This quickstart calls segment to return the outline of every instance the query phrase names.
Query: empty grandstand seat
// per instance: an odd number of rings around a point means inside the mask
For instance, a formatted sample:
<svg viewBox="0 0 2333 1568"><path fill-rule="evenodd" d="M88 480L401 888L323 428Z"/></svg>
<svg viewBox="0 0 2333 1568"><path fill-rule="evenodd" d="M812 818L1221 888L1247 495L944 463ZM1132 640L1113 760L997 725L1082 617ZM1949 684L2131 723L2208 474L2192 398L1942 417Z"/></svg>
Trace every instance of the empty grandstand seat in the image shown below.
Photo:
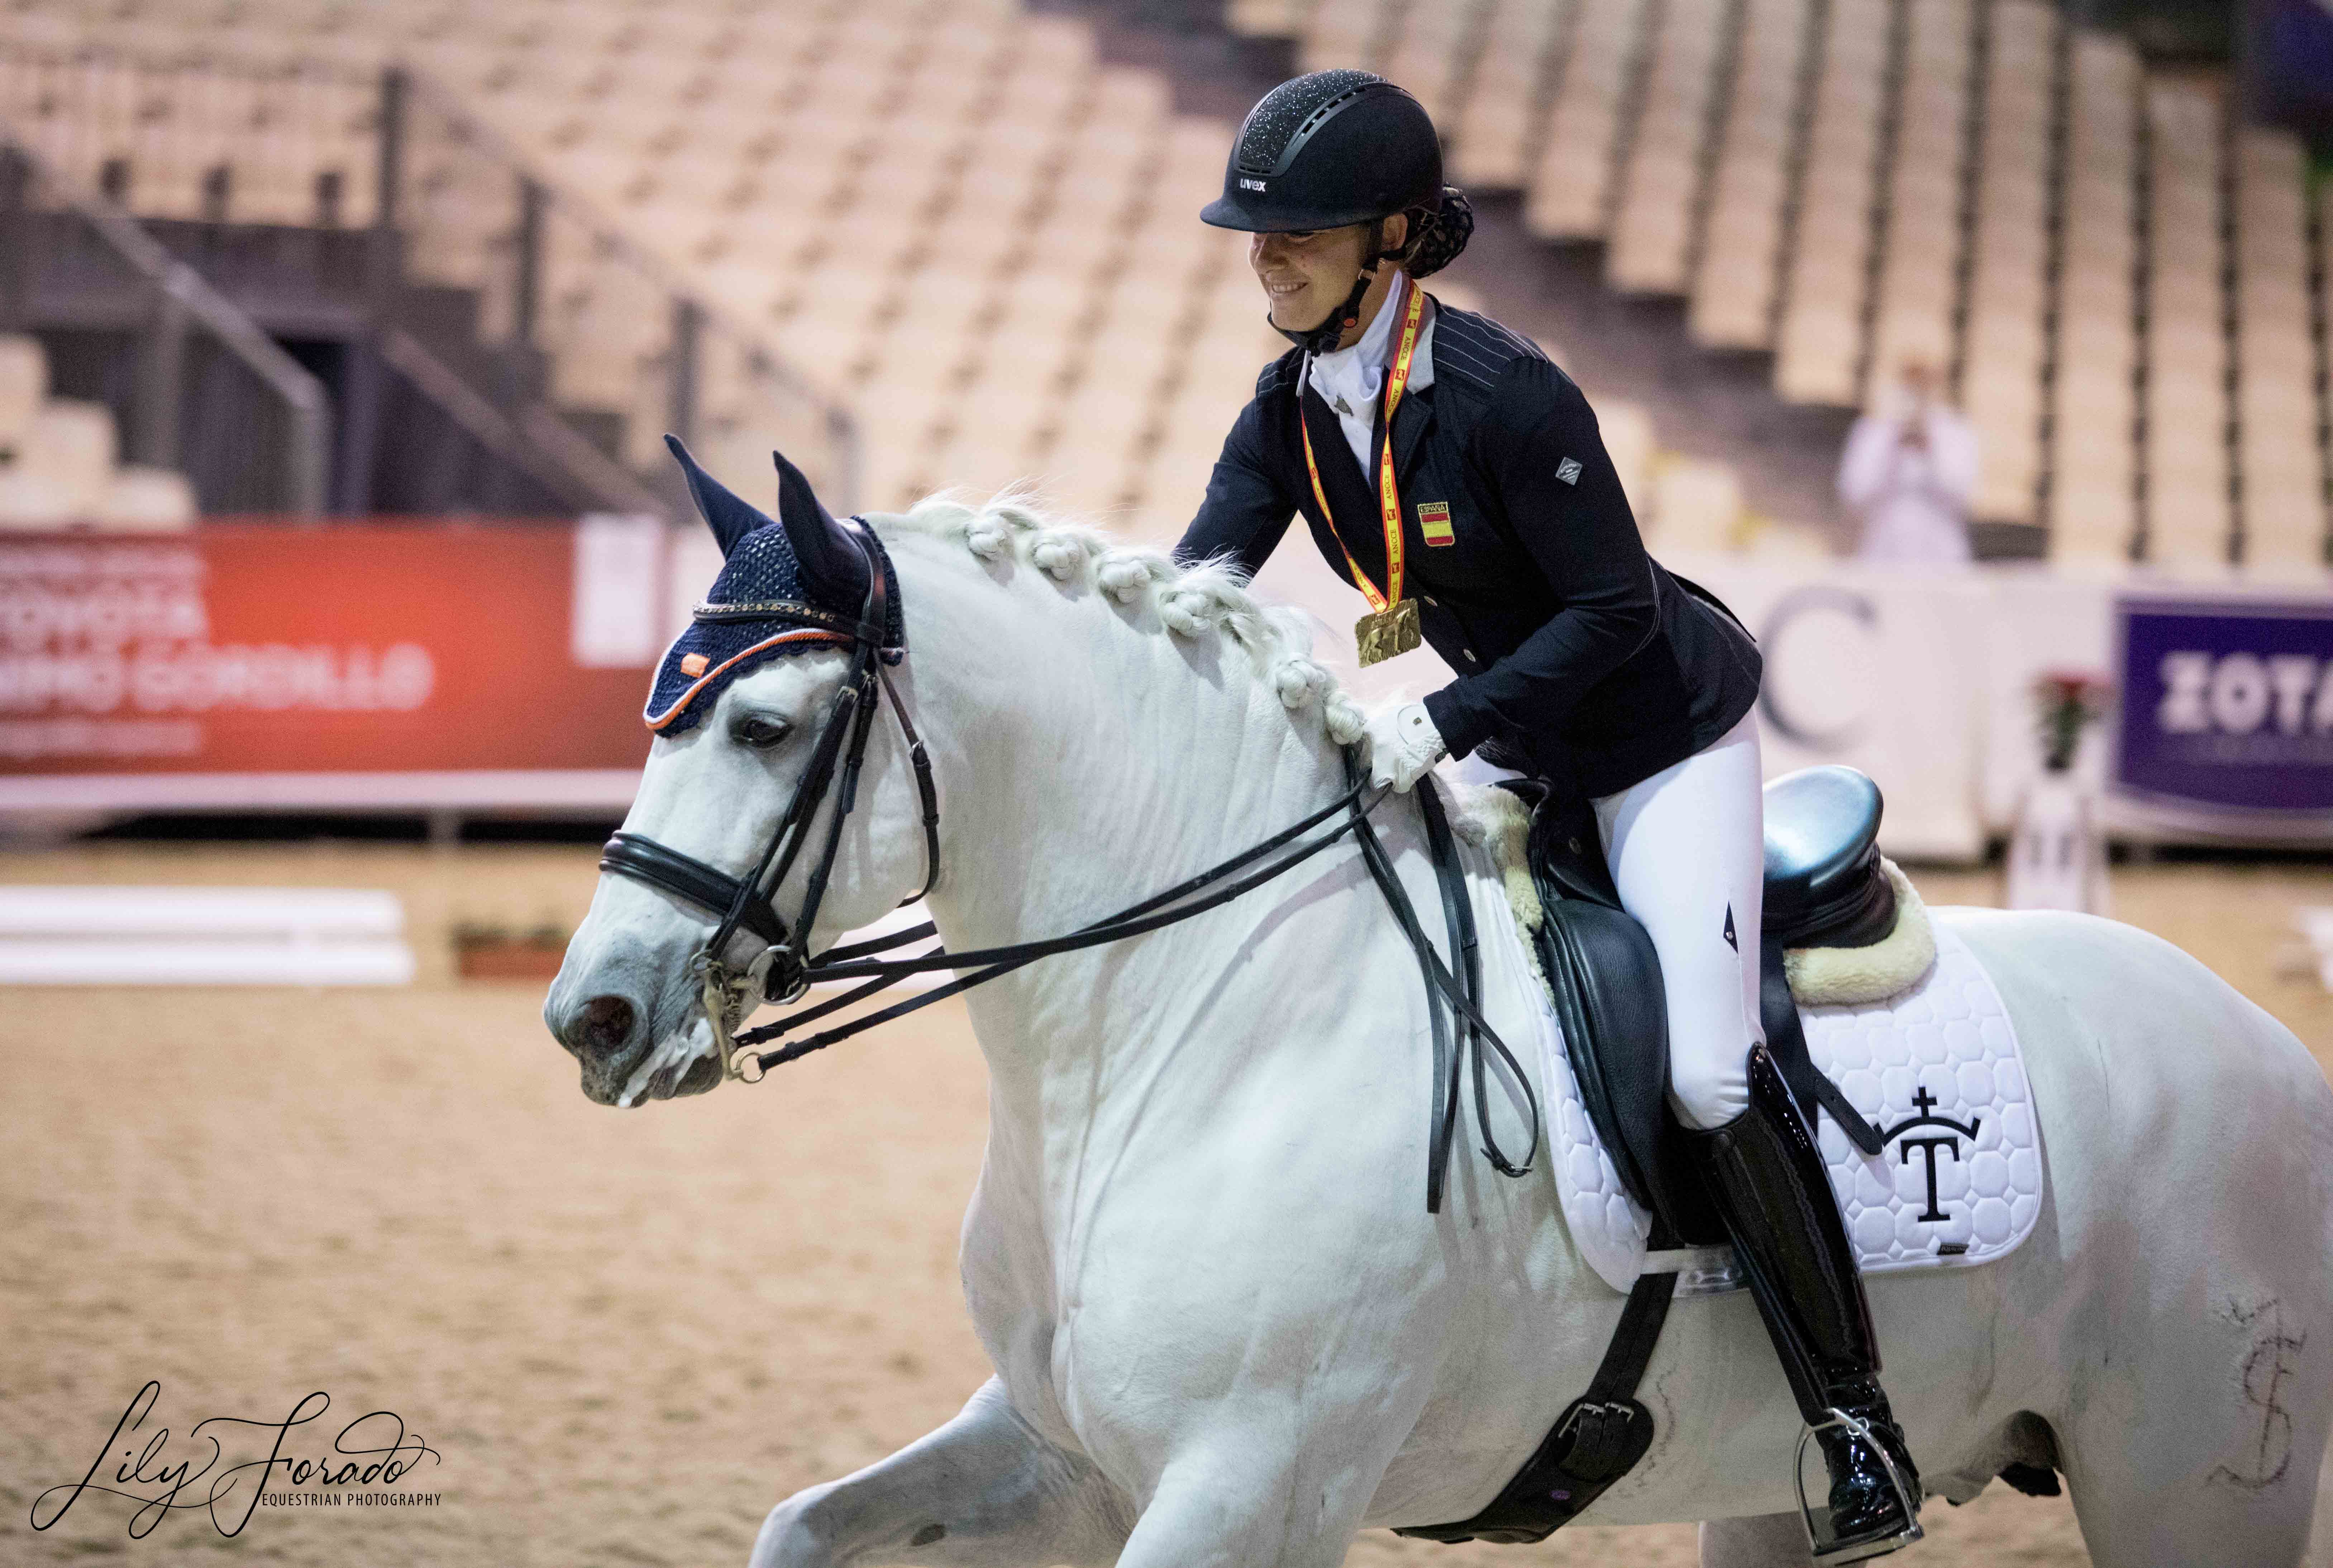
<svg viewBox="0 0 2333 1568"><path fill-rule="evenodd" d="M1639 405L1615 399L1599 399L1597 406L1599 428L1607 451L1633 510L1649 519L1653 501L1651 476L1656 450L1655 432L1650 414Z"/></svg>
<svg viewBox="0 0 2333 1568"><path fill-rule="evenodd" d="M38 340L24 334L0 334L0 452L5 453L5 466L14 466L22 445L48 394L47 358Z"/></svg>
<svg viewBox="0 0 2333 1568"><path fill-rule="evenodd" d="M1620 182L1610 248L1607 252L1607 276L1616 287L1631 292L1677 293L1685 292L1695 211L1701 201L1704 140L1723 33L1723 7L1713 0L1669 0L1664 6Z"/></svg>
<svg viewBox="0 0 2333 1568"><path fill-rule="evenodd" d="M1738 476L1729 465L1671 456L1657 463L1652 480L1650 544L1658 551L1722 551L1734 549L1743 513Z"/></svg>
<svg viewBox="0 0 2333 1568"><path fill-rule="evenodd" d="M0 527L46 528L99 521L115 476L116 439L112 413L105 405L70 399L44 399L25 422L8 462L0 463Z"/></svg>
<svg viewBox="0 0 2333 1568"><path fill-rule="evenodd" d="M110 476L91 518L99 526L127 531L174 531L193 525L197 507L191 486L182 473L158 467L132 465L120 467Z"/></svg>
<svg viewBox="0 0 2333 1568"><path fill-rule="evenodd" d="M25 432L16 467L58 486L73 517L93 515L101 504L118 460L118 439L112 410L104 404L76 399L53 399L44 403Z"/></svg>
<svg viewBox="0 0 2333 1568"><path fill-rule="evenodd" d="M1531 233L1545 238L1599 238L1608 229L1614 167L1628 73L1653 7L1648 0L1605 0L1574 8L1569 44L1552 92L1551 108L1524 207L1524 221Z"/></svg>
<svg viewBox="0 0 2333 1568"><path fill-rule="evenodd" d="M1470 93L1449 125L1454 176L1464 186L1499 189L1521 188L1528 181L1540 126L1542 90L1567 8L1543 0L1492 0L1482 24Z"/></svg>
<svg viewBox="0 0 2333 1568"><path fill-rule="evenodd" d="M1807 41L1808 0L1748 0L1704 219L1704 232L1688 324L1695 340L1713 347L1756 349L1769 347L1782 244L1791 125Z"/></svg>

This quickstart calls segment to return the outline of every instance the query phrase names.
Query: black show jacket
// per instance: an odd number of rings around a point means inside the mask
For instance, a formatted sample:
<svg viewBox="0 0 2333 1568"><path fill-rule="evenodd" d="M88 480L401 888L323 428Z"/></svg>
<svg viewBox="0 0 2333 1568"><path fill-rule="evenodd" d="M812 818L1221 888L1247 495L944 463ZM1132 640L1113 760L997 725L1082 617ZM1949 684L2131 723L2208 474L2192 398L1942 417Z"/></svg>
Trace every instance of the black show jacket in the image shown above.
<svg viewBox="0 0 2333 1568"><path fill-rule="evenodd" d="M1487 745L1490 759L1543 777L1573 796L1610 795L1701 750L1725 734L1755 703L1762 663L1752 640L1719 602L1649 558L1587 400L1574 383L1531 343L1480 314L1435 304L1432 384L1403 399L1391 430L1404 535L1407 595L1419 600L1423 637L1460 677L1423 700L1455 756ZM1176 552L1186 563L1220 557L1257 571L1301 512L1331 567L1350 582L1345 556L1313 496L1303 452L1297 399L1305 399L1321 481L1354 561L1382 590L1386 553L1373 478L1365 477L1331 409L1302 380L1303 354L1293 350L1264 369L1215 467L1203 505ZM1429 546L1419 525L1419 507L1447 505L1452 542Z"/></svg>

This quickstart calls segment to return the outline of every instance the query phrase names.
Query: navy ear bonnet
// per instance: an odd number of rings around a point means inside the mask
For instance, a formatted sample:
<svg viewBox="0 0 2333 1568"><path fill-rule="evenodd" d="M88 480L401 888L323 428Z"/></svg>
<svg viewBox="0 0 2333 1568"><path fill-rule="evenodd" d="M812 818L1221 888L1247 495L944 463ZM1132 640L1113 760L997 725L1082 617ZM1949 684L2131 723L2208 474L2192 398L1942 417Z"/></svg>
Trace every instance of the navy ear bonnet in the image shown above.
<svg viewBox="0 0 2333 1568"><path fill-rule="evenodd" d="M866 555L817 500L805 476L781 455L774 455L780 476L780 517L773 520L711 479L677 438L667 437L700 510L725 553L725 564L688 626L667 649L658 669L643 717L650 729L667 736L686 732L711 710L727 684L782 655L852 644L867 605L866 558L870 555L885 573L886 606L880 649L885 661L897 664L906 651L898 585L892 563L871 530L859 524L854 533Z"/></svg>

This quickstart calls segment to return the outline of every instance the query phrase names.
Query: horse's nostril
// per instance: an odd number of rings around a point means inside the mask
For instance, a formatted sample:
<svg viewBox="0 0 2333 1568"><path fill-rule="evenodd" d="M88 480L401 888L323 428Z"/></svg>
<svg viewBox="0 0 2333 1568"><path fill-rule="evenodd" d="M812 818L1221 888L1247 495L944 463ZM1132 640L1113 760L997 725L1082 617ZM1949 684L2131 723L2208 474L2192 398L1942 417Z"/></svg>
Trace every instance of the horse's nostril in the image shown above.
<svg viewBox="0 0 2333 1568"><path fill-rule="evenodd" d="M601 996L590 999L575 1015L568 1030L570 1041L579 1052L596 1057L609 1057L619 1052L628 1043L635 1027L636 1013L632 1004L621 996Z"/></svg>

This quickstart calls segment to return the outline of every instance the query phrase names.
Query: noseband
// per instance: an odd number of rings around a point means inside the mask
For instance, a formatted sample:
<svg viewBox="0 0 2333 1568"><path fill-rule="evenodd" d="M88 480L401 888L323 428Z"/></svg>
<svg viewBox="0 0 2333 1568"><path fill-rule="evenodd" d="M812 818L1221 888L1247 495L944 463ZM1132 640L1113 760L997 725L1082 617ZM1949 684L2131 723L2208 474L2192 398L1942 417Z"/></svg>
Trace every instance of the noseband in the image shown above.
<svg viewBox="0 0 2333 1568"><path fill-rule="evenodd" d="M811 757L784 813L750 876L739 879L644 835L619 831L603 846L600 868L648 884L720 918L713 934L693 959L727 1076L743 1076L735 1056L734 1027L752 1008L756 989L770 1002L792 1002L809 990L813 965L807 946L837 858L844 822L852 810L880 692L899 724L920 795L926 872L920 887L901 902L911 905L927 894L939 870L938 800L928 753L888 677L884 656L889 588L884 563L861 518L853 516L841 528L867 567L869 589L856 624L834 615L818 618L850 646L850 669L826 710ZM837 802L807 883L802 908L791 924L775 909L771 894L789 875L810 840L820 807L835 784L839 767L840 783ZM742 970L732 970L725 956L728 943L740 929L761 940L764 951ZM902 942L934 934L929 925L898 938Z"/></svg>

